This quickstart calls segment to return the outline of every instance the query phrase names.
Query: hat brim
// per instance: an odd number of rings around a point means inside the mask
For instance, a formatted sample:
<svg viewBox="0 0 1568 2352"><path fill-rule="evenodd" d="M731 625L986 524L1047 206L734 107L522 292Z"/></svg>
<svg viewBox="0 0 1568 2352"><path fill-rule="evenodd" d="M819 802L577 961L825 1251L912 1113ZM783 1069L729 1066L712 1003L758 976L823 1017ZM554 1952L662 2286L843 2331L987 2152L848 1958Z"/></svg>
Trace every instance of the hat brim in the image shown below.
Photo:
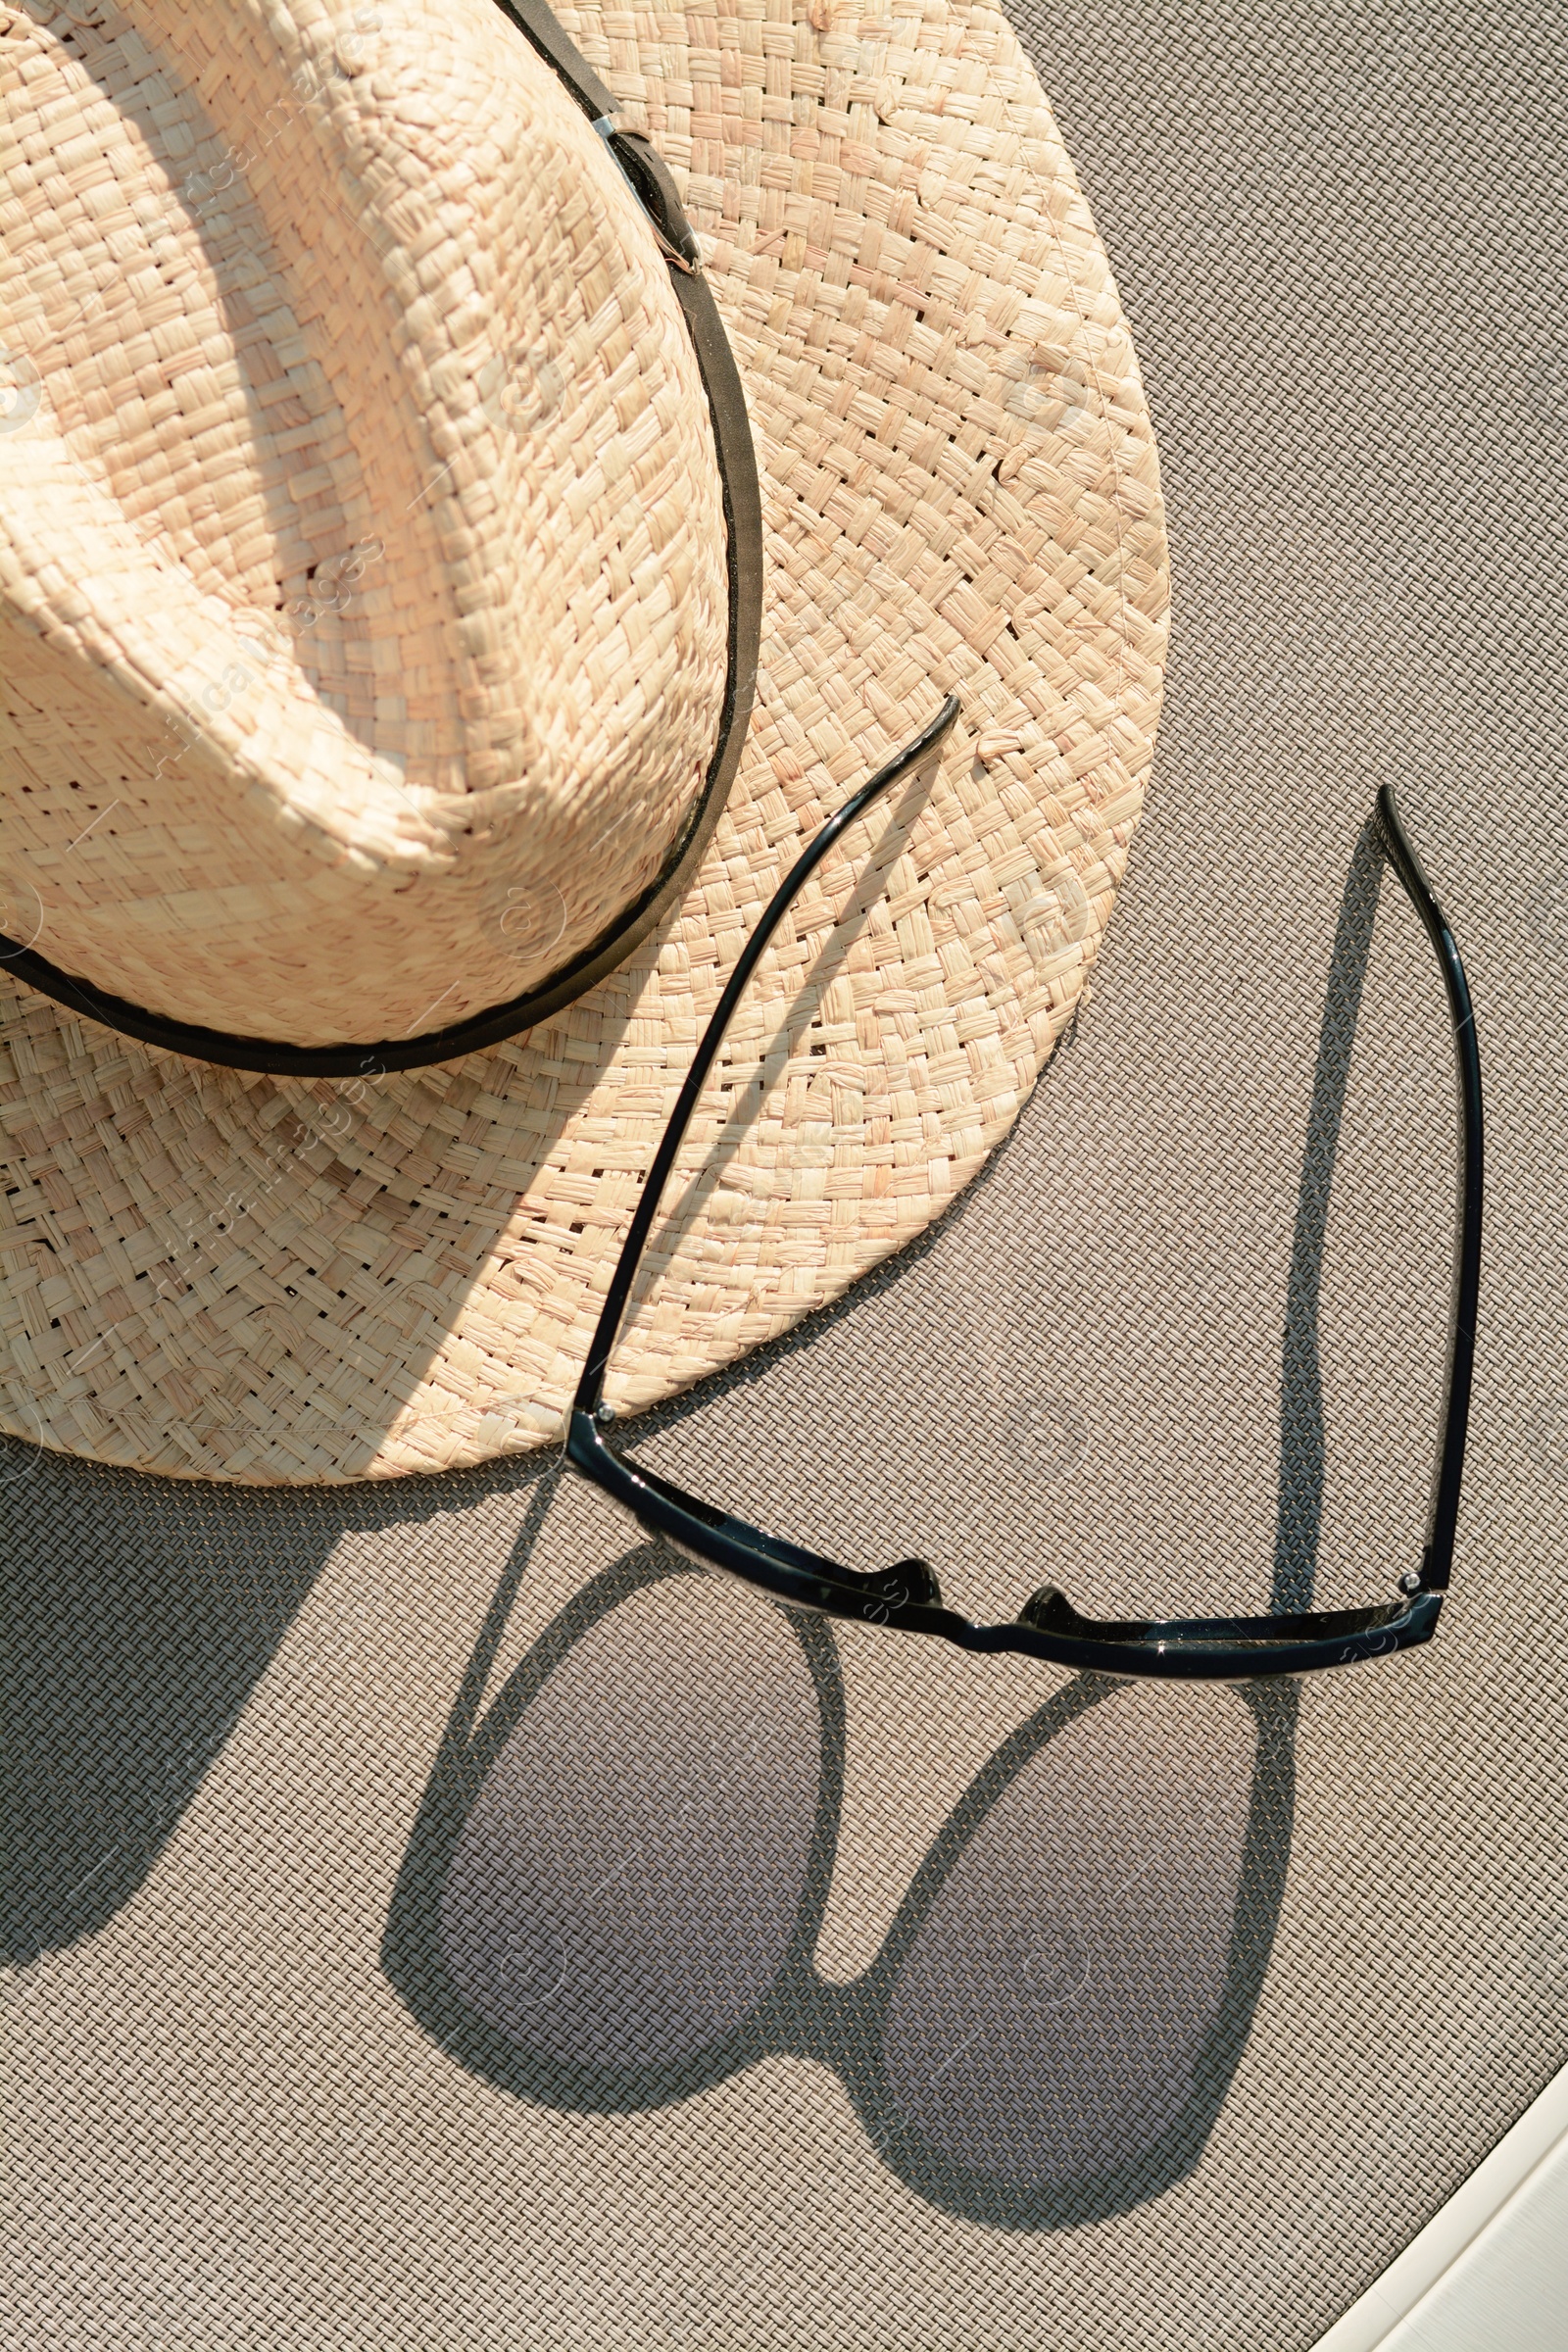
<svg viewBox="0 0 1568 2352"><path fill-rule="evenodd" d="M142 1048L3 979L0 1424L54 1447L157 1472L249 1483L322 1483L443 1470L555 1441L625 1223L701 1027L753 922L809 833L956 691L964 709L938 780L851 833L786 924L735 1024L679 1165L608 1385L620 1410L641 1408L716 1370L835 1297L942 1211L1006 1131L1075 1008L1119 883L1152 751L1164 653L1167 566L1152 433L1108 267L1033 73L996 8L925 5L918 18L861 22L825 0L796 0L792 29L725 6L655 21L563 7L564 27L672 168L743 374L762 479L767 576L757 710L730 802L691 890L630 960L542 1028L441 1068L339 1083L257 1077Z"/></svg>

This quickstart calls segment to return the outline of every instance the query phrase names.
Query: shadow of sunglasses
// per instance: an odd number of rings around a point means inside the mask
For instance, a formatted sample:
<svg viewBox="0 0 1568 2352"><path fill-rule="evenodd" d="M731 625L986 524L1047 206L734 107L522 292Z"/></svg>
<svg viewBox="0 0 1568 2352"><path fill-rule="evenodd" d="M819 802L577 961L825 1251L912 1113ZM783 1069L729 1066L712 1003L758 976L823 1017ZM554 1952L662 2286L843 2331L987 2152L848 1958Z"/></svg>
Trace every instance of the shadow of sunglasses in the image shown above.
<svg viewBox="0 0 1568 2352"><path fill-rule="evenodd" d="M994 2226L1039 2230L1099 2218L1157 2195L1196 2165L1244 2047L1272 1944L1289 1854L1294 1785L1295 1686L1163 1694L1096 1677L1075 1678L1003 1743L956 1803L908 1888L873 1963L852 1984L826 1982L813 1961L839 1840L846 1715L833 1637L819 1620L753 1605L648 1546L617 1562L564 1610L512 1677L471 1740L459 1730L437 1765L391 1909L382 1962L416 2019L463 2063L508 2091L562 2112L631 2112L687 2098L771 2053L810 2058L835 2070L880 2161L931 2203Z"/></svg>

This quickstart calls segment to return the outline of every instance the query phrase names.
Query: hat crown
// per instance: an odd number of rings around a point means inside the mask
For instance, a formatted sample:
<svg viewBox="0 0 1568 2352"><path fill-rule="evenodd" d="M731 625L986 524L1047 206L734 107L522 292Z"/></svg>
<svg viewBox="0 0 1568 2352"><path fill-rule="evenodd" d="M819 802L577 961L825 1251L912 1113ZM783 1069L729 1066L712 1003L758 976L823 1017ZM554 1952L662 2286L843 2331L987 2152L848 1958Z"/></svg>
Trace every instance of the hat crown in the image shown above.
<svg viewBox="0 0 1568 2352"><path fill-rule="evenodd" d="M516 996L580 951L653 881L702 786L724 700L727 612L722 500L702 378L655 239L611 158L556 76L489 0L330 16L308 0L250 0L216 19L166 0L23 29L0 320L15 389L0 426L0 753L10 921L54 963L165 1017L305 1045L433 1032Z"/></svg>

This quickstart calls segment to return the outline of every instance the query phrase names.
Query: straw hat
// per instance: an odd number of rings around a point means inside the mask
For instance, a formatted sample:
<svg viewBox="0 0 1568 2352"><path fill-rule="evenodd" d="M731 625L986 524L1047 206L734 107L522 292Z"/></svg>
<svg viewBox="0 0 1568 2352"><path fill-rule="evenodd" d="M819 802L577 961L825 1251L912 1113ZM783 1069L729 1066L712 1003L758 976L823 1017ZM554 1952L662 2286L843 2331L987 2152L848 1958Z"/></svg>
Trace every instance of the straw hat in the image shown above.
<svg viewBox="0 0 1568 2352"><path fill-rule="evenodd" d="M0 315L0 706L3 710L0 1425L68 1451L163 1472L256 1483L322 1482L443 1469L554 1440L624 1225L699 1030L751 925L809 832L956 692L963 709L935 784L848 834L761 968L697 1123L609 1384L623 1410L665 1396L782 1330L923 1228L1004 1135L1081 997L1139 814L1159 701L1167 570L1152 433L1108 269L1032 72L997 9L937 0L863 16L839 0L730 0L651 17L577 6L560 24L671 173L743 385L762 495L761 639L749 730L735 497L692 302L585 104L546 58L551 20L480 0L239 0L219 14L169 0L35 2L0 24L8 116ZM144 1043L223 1032L250 1068Z"/></svg>

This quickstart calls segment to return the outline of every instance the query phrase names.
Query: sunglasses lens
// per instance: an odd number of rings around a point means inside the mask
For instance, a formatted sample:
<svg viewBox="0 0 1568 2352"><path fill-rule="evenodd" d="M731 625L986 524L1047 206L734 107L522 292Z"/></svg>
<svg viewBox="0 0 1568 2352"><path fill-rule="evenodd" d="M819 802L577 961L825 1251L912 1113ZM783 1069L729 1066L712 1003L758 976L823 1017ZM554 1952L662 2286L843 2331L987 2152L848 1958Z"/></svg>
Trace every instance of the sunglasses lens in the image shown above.
<svg viewBox="0 0 1568 2352"><path fill-rule="evenodd" d="M770 1989L796 1928L815 1828L822 1730L808 1659L783 1616L709 1579L678 1576L642 1589L594 1623L542 1683L494 1758L457 1840L440 1904L440 1942L448 1975L471 2008L536 2063L539 2094L571 2102L619 2082L628 2098L672 2095L688 2060L743 2024Z"/></svg>

